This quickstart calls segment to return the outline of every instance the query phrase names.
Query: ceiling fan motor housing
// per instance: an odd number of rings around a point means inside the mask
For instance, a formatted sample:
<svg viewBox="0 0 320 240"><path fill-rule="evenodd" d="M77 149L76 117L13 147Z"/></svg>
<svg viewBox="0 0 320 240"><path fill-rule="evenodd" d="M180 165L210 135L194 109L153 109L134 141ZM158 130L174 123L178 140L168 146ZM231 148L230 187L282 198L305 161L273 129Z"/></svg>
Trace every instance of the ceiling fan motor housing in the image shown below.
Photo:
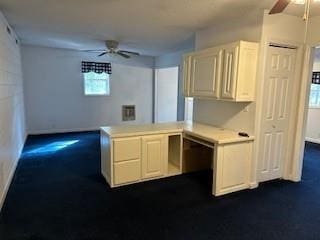
<svg viewBox="0 0 320 240"><path fill-rule="evenodd" d="M115 52L117 50L119 43L117 41L113 40L107 40L106 42L106 46L111 52Z"/></svg>

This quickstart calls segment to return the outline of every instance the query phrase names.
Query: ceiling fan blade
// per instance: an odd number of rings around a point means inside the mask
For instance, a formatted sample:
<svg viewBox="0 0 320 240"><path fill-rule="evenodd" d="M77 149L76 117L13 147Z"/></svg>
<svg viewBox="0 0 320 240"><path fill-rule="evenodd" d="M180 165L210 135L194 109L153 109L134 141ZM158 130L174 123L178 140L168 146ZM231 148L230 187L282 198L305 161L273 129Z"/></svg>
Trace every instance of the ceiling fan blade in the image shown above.
<svg viewBox="0 0 320 240"><path fill-rule="evenodd" d="M121 52L122 51L118 51L117 54L123 57L128 59L129 57L130 59L130 56Z"/></svg>
<svg viewBox="0 0 320 240"><path fill-rule="evenodd" d="M104 52L105 50L106 49L97 50L99 49L95 50L79 50L82 52Z"/></svg>
<svg viewBox="0 0 320 240"><path fill-rule="evenodd" d="M118 52L130 54L138 56L141 54L137 52L127 51L121 50L119 51Z"/></svg>
<svg viewBox="0 0 320 240"><path fill-rule="evenodd" d="M275 14L283 12L286 7L287 7L290 2L290 0L278 0L269 13L271 16L271 14Z"/></svg>
<svg viewBox="0 0 320 240"><path fill-rule="evenodd" d="M109 52L104 51L106 52L104 52L98 55L98 57L100 57L107 54Z"/></svg>

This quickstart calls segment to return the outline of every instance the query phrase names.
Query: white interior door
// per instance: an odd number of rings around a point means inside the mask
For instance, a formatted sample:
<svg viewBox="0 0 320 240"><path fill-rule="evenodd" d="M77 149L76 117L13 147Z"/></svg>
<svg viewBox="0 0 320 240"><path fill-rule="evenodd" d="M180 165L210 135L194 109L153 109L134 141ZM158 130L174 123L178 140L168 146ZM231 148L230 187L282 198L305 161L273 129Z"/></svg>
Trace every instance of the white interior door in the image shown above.
<svg viewBox="0 0 320 240"><path fill-rule="evenodd" d="M165 68L157 69L155 71L155 120L156 123L177 121L178 89L178 83L179 67L173 67L169 68Z"/></svg>
<svg viewBox="0 0 320 240"><path fill-rule="evenodd" d="M263 97L261 125L259 143L259 180L264 181L281 178L283 174L283 166L287 156L286 152L289 146L288 133L291 114L291 102L295 96L293 96L294 80L294 74L296 53L296 49L290 49L270 46L268 50L266 65L265 79Z"/></svg>

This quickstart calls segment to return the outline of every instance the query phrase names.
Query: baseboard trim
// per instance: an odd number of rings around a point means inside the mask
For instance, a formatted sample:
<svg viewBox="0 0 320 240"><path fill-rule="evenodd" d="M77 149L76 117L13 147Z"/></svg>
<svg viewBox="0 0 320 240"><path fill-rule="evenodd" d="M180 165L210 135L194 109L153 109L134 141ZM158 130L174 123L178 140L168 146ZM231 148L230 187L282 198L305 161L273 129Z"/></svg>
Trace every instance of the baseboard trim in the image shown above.
<svg viewBox="0 0 320 240"><path fill-rule="evenodd" d="M320 144L320 139L316 139L307 137L305 139L306 141L318 144Z"/></svg>
<svg viewBox="0 0 320 240"><path fill-rule="evenodd" d="M25 145L26 141L28 135L26 134L25 133L23 144L20 150L19 151L18 157L15 161L13 166L10 172L9 176L5 185L4 188L3 192L0 198L0 213L2 209L8 192L13 179L15 173L18 165L19 160L21 157L23 149Z"/></svg>
<svg viewBox="0 0 320 240"><path fill-rule="evenodd" d="M40 130L32 130L28 131L28 134L31 135L51 134L60 133L78 132L89 131L96 131L100 129L100 127L93 127L89 128L81 128L63 129L58 129Z"/></svg>
<svg viewBox="0 0 320 240"><path fill-rule="evenodd" d="M259 186L258 182L251 182L249 185L250 189L253 189L258 187Z"/></svg>

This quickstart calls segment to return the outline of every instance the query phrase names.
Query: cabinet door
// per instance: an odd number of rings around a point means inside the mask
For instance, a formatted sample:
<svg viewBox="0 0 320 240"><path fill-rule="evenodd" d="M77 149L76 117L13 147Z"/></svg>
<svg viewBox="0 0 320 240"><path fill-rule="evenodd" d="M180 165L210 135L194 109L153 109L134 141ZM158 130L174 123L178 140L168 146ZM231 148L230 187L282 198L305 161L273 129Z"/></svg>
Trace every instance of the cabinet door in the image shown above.
<svg viewBox="0 0 320 240"><path fill-rule="evenodd" d="M185 57L184 55L183 66L183 93L185 97L188 97L189 95L190 77L191 60L191 56L190 55L186 55Z"/></svg>
<svg viewBox="0 0 320 240"><path fill-rule="evenodd" d="M192 56L191 67L191 74L190 95L193 96L219 98L219 94L221 78L221 71L223 50L219 48L211 49L205 52L200 53Z"/></svg>
<svg viewBox="0 0 320 240"><path fill-rule="evenodd" d="M147 136L142 138L142 178L150 178L162 176L164 173L164 168L167 154L165 154L166 150L165 143L165 136L161 135L155 135L151 136Z"/></svg>
<svg viewBox="0 0 320 240"><path fill-rule="evenodd" d="M225 47L224 54L223 72L222 83L221 98L224 99L234 100L236 98L237 76L238 65L239 51L239 45L233 45Z"/></svg>
<svg viewBox="0 0 320 240"><path fill-rule="evenodd" d="M215 149L214 171L214 175L213 194L217 196L245 189L250 187L249 180L250 182L250 174L252 154L252 142L242 142L238 143L234 143L223 145L218 145Z"/></svg>

